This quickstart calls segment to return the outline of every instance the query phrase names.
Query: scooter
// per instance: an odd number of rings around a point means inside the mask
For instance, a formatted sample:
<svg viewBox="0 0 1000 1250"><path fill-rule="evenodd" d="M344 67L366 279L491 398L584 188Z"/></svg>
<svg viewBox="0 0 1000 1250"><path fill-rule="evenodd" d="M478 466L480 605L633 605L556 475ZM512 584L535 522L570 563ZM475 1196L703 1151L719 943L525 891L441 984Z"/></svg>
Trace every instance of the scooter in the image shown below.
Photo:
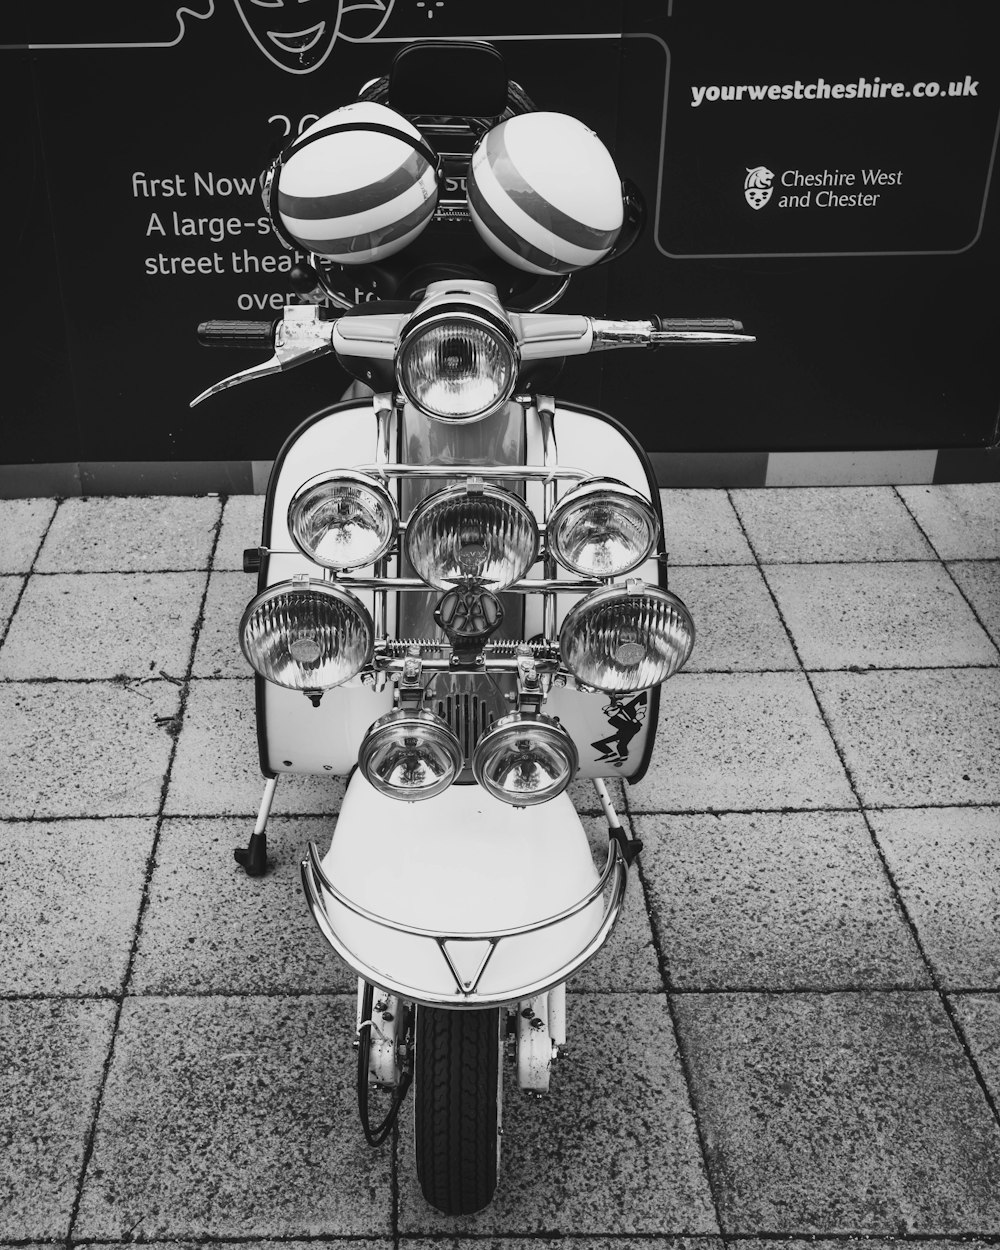
<svg viewBox="0 0 1000 1250"><path fill-rule="evenodd" d="M614 173L610 229L586 220L575 237L542 189L517 186L525 164L547 165L564 146L580 143L591 190L607 150L573 118L537 113L490 44L428 43L405 47L388 76L365 86L358 104L335 111L277 157L261 180L275 232L301 258L293 277L298 295L277 323L207 322L198 329L202 343L273 350L271 359L218 383L200 397L331 354L356 381L348 397L308 417L280 448L267 491L261 544L244 555L259 584L238 628L243 652L255 671L259 754L266 785L256 828L235 856L251 876L266 870L266 824L279 775L350 775L328 851L311 844L301 871L305 897L323 937L357 974L358 1105L365 1137L374 1146L387 1139L411 1084L417 1173L426 1201L449 1215L474 1212L491 1202L499 1176L504 1064L513 1062L520 1090L544 1096L567 1038L566 982L602 948L621 913L629 870L642 845L622 828L606 780L640 781L653 749L660 685L685 664L695 640L691 614L667 585L658 489L650 464L630 432L601 411L555 399L552 382L567 358L615 348L751 342L737 321L609 320L549 311L576 269L611 258L632 244L642 225L641 196ZM607 860L597 867L569 790L591 782L608 822ZM366 169L350 200L351 153L370 163L373 147L401 162L386 174ZM360 273L380 298L355 305L345 294ZM373 1124L371 1090L388 1091L389 1109ZM517 178L502 162L521 152ZM514 130L526 118L530 144Z"/></svg>

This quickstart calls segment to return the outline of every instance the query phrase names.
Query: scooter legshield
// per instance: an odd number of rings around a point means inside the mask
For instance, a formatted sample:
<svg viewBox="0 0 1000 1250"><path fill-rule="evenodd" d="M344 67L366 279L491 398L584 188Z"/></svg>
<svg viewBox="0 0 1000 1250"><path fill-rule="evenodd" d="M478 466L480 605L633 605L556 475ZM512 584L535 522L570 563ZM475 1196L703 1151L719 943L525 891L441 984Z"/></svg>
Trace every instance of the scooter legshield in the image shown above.
<svg viewBox="0 0 1000 1250"><path fill-rule="evenodd" d="M566 793L539 807L516 809L498 801L477 786L454 786L434 799L408 805L382 795L357 771L348 786L329 850L322 858L314 846L302 869L306 897L320 930L357 974L387 990L428 1005L481 1008L529 998L560 983L595 955L612 929L623 902L627 869L614 842L603 874L595 867L582 823Z"/></svg>

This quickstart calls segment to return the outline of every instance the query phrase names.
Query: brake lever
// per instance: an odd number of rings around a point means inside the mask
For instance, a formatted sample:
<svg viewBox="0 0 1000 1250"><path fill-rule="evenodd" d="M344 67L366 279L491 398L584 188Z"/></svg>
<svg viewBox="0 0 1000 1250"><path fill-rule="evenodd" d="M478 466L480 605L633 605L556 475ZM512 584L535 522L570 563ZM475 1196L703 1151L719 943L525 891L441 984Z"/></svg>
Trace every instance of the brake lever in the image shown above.
<svg viewBox="0 0 1000 1250"><path fill-rule="evenodd" d="M194 407L208 397L246 382L288 370L333 351L331 340L333 321L320 319L317 305L286 305L283 320L276 324L274 339L274 354L271 359L232 375L212 385L190 402L190 407Z"/></svg>

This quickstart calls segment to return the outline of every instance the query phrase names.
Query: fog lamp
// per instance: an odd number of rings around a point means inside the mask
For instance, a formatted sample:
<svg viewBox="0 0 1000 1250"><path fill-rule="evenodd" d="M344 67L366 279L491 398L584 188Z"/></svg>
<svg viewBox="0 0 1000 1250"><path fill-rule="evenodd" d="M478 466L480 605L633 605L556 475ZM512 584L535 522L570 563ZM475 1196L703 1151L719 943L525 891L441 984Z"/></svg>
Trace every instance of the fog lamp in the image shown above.
<svg viewBox="0 0 1000 1250"><path fill-rule="evenodd" d="M608 693L628 693L652 687L671 677L687 660L694 645L694 624L688 609L678 597L658 587L635 582L604 588L579 601L566 615L560 633L561 662L581 681Z"/></svg>
<svg viewBox="0 0 1000 1250"><path fill-rule="evenodd" d="M479 420L495 412L511 397L517 380L518 356L514 339L508 327L484 318L466 316L442 315L418 321L414 327L405 331L396 358L397 382L406 399L428 415L443 421Z"/></svg>
<svg viewBox="0 0 1000 1250"><path fill-rule="evenodd" d="M294 494L288 507L288 529L298 549L315 563L340 571L345 571L373 564L391 547L397 530L398 516L395 501L383 484L365 474L349 470L319 475L304 483Z"/></svg>
<svg viewBox="0 0 1000 1250"><path fill-rule="evenodd" d="M495 590L507 587L521 579L536 560L538 549L538 528L530 508L517 496L491 483L471 481L447 488L423 499L410 516L406 530L406 552L416 573L432 586L443 589L471 578L480 580Z"/></svg>
<svg viewBox="0 0 1000 1250"><path fill-rule="evenodd" d="M596 478L583 483L561 497L549 514L547 525L549 549L560 564L583 577L613 578L634 570L647 559L654 548L659 534L658 518L648 499L632 487L610 478Z"/></svg>
<svg viewBox="0 0 1000 1250"><path fill-rule="evenodd" d="M366 733L359 750L359 766L369 783L383 795L407 801L416 801L435 797L449 787L463 767L464 755L457 737L443 718L427 710L397 709L376 720Z"/></svg>
<svg viewBox="0 0 1000 1250"><path fill-rule="evenodd" d="M274 684L294 690L321 690L332 688L354 676L370 661L373 650L374 627L370 614L353 594L339 587L305 578L302 582L286 581L273 585L253 599L244 612L240 627L240 642L245 657L258 674Z"/></svg>
<svg viewBox="0 0 1000 1250"><path fill-rule="evenodd" d="M480 739L474 752L473 769L476 781L494 797L518 807L537 805L552 799L566 789L578 769L579 761L576 747L566 730L553 719L542 714L533 715L519 712L500 718Z"/></svg>

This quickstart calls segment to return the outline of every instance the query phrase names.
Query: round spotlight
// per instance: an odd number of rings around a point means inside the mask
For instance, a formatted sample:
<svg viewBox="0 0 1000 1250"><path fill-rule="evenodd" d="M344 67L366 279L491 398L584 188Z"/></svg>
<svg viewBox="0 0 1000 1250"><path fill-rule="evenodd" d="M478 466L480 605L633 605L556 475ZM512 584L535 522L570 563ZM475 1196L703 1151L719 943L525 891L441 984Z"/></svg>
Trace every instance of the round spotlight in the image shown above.
<svg viewBox="0 0 1000 1250"><path fill-rule="evenodd" d="M245 657L258 674L274 684L294 690L324 690L337 686L357 674L372 659L374 628L370 614L353 594L339 587L312 580L276 583L254 598L246 608L240 626L240 642Z"/></svg>
<svg viewBox="0 0 1000 1250"><path fill-rule="evenodd" d="M363 473L347 470L317 475L302 485L294 494L288 507L288 529L295 544L308 558L321 565L339 571L345 571L373 564L387 552L394 540L398 523L398 513L394 499L383 484Z"/></svg>
<svg viewBox="0 0 1000 1250"><path fill-rule="evenodd" d="M477 782L493 796L516 807L531 806L549 801L565 790L575 775L579 765L578 753L572 739L556 720L541 714L535 715L517 712L501 718L480 738L474 754L473 769Z"/></svg>
<svg viewBox="0 0 1000 1250"><path fill-rule="evenodd" d="M426 498L415 508L408 521L405 540L408 557L416 573L431 586L442 590L472 578L481 581L494 590L506 588L523 578L536 559L538 551L538 530L532 511L519 497L491 483L472 481L449 487Z"/></svg>
<svg viewBox="0 0 1000 1250"><path fill-rule="evenodd" d="M575 604L563 621L559 639L562 662L580 681L609 693L629 693L658 685L678 671L688 659L694 644L694 624L688 609L676 595L654 586L634 582L599 590Z"/></svg>
<svg viewBox="0 0 1000 1250"><path fill-rule="evenodd" d="M437 796L451 785L463 767L464 755L458 739L445 720L430 711L398 709L378 719L368 730L359 750L359 766L369 783L382 794L405 801L417 801Z"/></svg>
<svg viewBox="0 0 1000 1250"><path fill-rule="evenodd" d="M614 578L634 570L647 559L654 548L659 534L658 518L648 499L637 490L613 479L595 478L580 485L561 497L548 516L547 529L549 548L560 564L583 577Z"/></svg>

